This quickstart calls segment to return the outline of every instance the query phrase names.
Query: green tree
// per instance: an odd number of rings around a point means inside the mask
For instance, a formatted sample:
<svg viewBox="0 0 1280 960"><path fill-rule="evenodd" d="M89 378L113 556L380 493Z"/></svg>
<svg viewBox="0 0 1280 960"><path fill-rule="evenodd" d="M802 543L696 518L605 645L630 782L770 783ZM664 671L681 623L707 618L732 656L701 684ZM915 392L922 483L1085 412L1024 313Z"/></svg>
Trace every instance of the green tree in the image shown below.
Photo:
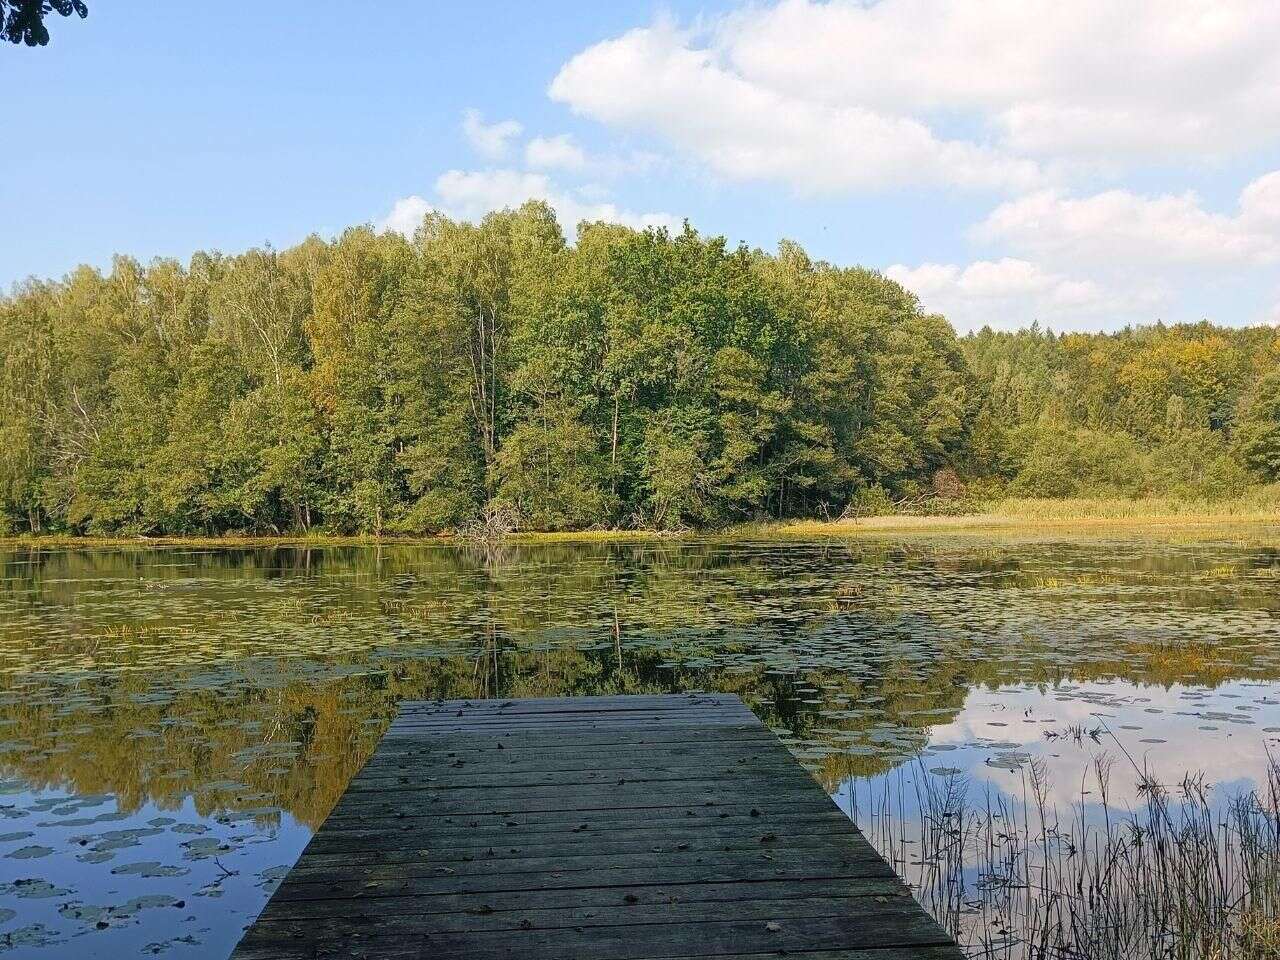
<svg viewBox="0 0 1280 960"><path fill-rule="evenodd" d="M1280 480L1280 373L1271 373L1260 381L1244 408L1237 433L1237 443L1246 465L1270 482Z"/></svg>
<svg viewBox="0 0 1280 960"><path fill-rule="evenodd" d="M229 446L245 438L228 420L228 411L251 387L250 377L230 345L215 341L198 345L180 375L165 442L152 461L153 483L150 500L166 532L211 534L246 525L236 493L231 487L234 477L227 472ZM252 424L248 435L257 435L259 424Z"/></svg>
<svg viewBox="0 0 1280 960"><path fill-rule="evenodd" d="M707 457L710 444L708 432L703 425L709 420L708 411L699 407L668 407L654 414L645 428L642 461L645 518L658 529L676 529L689 524L698 525L715 518L714 493Z"/></svg>
<svg viewBox="0 0 1280 960"><path fill-rule="evenodd" d="M409 253L408 245L394 235L377 235L366 228L349 229L334 245L315 278L314 309L307 324L315 364L308 379L316 404L326 415L329 440L329 465L337 485L328 498L329 523L343 530L364 530L379 535L395 523L405 501L404 477L395 456L405 443L398 430L398 399L391 388L392 369L387 355L397 348L387 335L390 319L395 313Z"/></svg>
<svg viewBox="0 0 1280 960"><path fill-rule="evenodd" d="M333 510L334 487L326 470L326 448L320 412L314 404L306 372L295 368L283 372L281 384L269 381L231 404L225 418L226 443L220 468L225 480L216 502L224 509L234 507L248 530L309 531L324 509Z"/></svg>
<svg viewBox="0 0 1280 960"><path fill-rule="evenodd" d="M582 529L608 520L613 512L609 493L607 464L598 448L592 430L580 420L578 408L560 398L544 397L532 411L529 417L514 428L506 439L496 458L497 499L515 507L525 527L547 530Z"/></svg>
<svg viewBox="0 0 1280 960"><path fill-rule="evenodd" d="M840 514L851 503L870 505L956 490L1048 496L1235 496L1250 483L1277 478L1280 330L1194 324L1059 335L1036 326L1014 332L984 330L959 339L943 318L925 313L912 293L876 272L818 262L787 241L772 256L695 232L580 223L571 245L545 203L529 203L468 224L432 213L410 239L361 226L329 242L313 236L287 250L255 249L234 257L199 252L188 261L115 259L108 273L81 266L60 281L28 281L0 298L0 530L163 533L250 531L435 532L459 527L499 502L517 508L526 526L565 530L619 522L670 528L712 525L755 517Z"/></svg>

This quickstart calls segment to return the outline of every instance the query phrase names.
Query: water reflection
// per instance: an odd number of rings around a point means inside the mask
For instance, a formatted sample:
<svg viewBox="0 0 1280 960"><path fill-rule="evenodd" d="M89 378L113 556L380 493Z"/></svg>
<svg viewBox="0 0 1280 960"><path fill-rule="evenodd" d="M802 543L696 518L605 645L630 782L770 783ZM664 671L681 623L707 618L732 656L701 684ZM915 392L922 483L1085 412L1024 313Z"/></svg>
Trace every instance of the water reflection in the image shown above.
<svg viewBox="0 0 1280 960"><path fill-rule="evenodd" d="M1280 756L1280 684L1264 681L1226 682L1214 688L1177 684L1165 687L1114 680L1038 686L1017 685L973 690L952 720L933 727L919 762L904 775L944 778L962 774L972 796L1000 795L1020 800L1027 791L1027 768L1032 759L1043 763L1049 804L1064 812L1098 801L1092 782L1098 758L1109 758L1113 772L1108 799L1120 808L1141 806L1145 799L1139 784L1149 773L1171 789L1188 772L1202 773L1212 792L1225 799L1266 785L1269 755ZM848 812L859 794L868 795L882 789L883 774L874 777L843 777L832 794Z"/></svg>
<svg viewBox="0 0 1280 960"><path fill-rule="evenodd" d="M929 744L912 762L874 776L847 776L832 796L911 885L917 896L974 956L1020 960L1036 957L1272 956L1274 951L1247 942L1248 917L1266 920L1276 916L1280 778L1280 688L1268 681L1226 682L1214 688L1182 684L1163 687L1110 680L1042 686L1017 685L973 690L957 717L932 729Z"/></svg>
<svg viewBox="0 0 1280 960"><path fill-rule="evenodd" d="M187 956L228 956L239 938L240 925L227 919L258 913L270 887L283 876L309 839L310 830L274 807L202 813L192 799L163 807L148 802L129 810L110 795L77 795L58 790L28 790L11 780L5 787L1 813L7 831L0 839L6 851L0 891L11 914L1 944L19 955L78 956L155 955L181 949Z"/></svg>
<svg viewBox="0 0 1280 960"><path fill-rule="evenodd" d="M1019 776L1017 760L1034 753L1061 765L1064 790L1097 742L1068 733L1100 713L1137 759L1176 776L1192 765L1225 782L1253 770L1280 724L1280 556L1272 549L1226 545L886 543L850 544L707 543L509 547L490 555L443 547L240 550L12 550L0 553L0 761L8 793L0 796L0 947L13 955L56 956L74 942L77 956L128 956L148 949L189 956L224 956L268 896L274 869L292 862L405 698L552 695L716 689L739 693L833 792L922 753L930 768L965 770L998 786Z"/></svg>

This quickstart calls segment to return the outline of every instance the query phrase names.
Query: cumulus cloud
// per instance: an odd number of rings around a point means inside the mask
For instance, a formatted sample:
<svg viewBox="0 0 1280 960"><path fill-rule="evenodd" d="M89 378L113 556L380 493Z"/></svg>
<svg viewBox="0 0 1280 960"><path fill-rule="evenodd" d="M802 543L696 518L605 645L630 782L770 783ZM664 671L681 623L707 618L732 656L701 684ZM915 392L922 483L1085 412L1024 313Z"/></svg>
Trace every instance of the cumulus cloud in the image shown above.
<svg viewBox="0 0 1280 960"><path fill-rule="evenodd" d="M560 169L577 172L583 170L587 165L587 158L584 152L569 135L564 134L552 137L537 137L527 142L525 150L525 161L528 166L537 169Z"/></svg>
<svg viewBox="0 0 1280 960"><path fill-rule="evenodd" d="M714 29L711 43L741 76L789 95L912 115L964 115L981 120L1007 150L1034 155L1075 155L1097 159L1212 156L1270 144L1280 116L1280 6L1268 0L1077 0L1069 5L1047 0L829 0L785 0L728 17Z"/></svg>
<svg viewBox="0 0 1280 960"><path fill-rule="evenodd" d="M380 232L396 232L411 237L426 215L435 209L434 205L419 195L411 195L395 201L389 214L375 225Z"/></svg>
<svg viewBox="0 0 1280 960"><path fill-rule="evenodd" d="M1206 191L1217 195L1224 172L1269 155L1280 120L1280 7L1271 0L1080 0L1072 4L1039 0L745 0L735 12L682 25L667 19L613 36L582 50L562 65L548 87L550 98L638 144L663 150L661 162L742 183L782 185L801 197L871 196L896 187L989 192L989 212L963 234L974 252L942 262L907 260L886 270L961 327L1041 321L1063 329L1212 316L1241 323L1269 316L1280 249L1280 169L1244 185L1234 205L1210 204L1194 191L1147 192L1122 179L1124 172L1194 170ZM657 169L653 154L623 153L617 143L587 150L570 135L546 133L525 140L516 121L489 124L472 112L464 123L477 150L503 168L445 173L427 199L407 196L387 218L388 223L411 223L430 205L468 218L536 196L554 205L568 229L579 219L608 219L637 226L675 222L669 214L628 211L598 184Z"/></svg>
<svg viewBox="0 0 1280 960"><path fill-rule="evenodd" d="M512 141L522 133L523 127L519 122L509 119L490 124L485 122L477 110L469 110L464 113L462 124L463 133L472 147L484 158L497 161L508 155Z"/></svg>
<svg viewBox="0 0 1280 960"><path fill-rule="evenodd" d="M962 327L1042 321L1060 329L1142 323L1170 314L1181 320L1220 310L1219 320L1257 321L1275 298L1271 277L1280 256L1280 170L1252 180L1229 209L1210 205L1193 191L1143 192L1119 178L1128 170L1183 168L1221 182L1222 159L1256 159L1274 145L1280 117L1280 8L1273 0L1083 0L1065 5L1052 0L764 0L686 27L667 19L608 38L573 55L549 84L549 97L618 132L649 138L722 179L783 184L801 196L873 195L897 187L996 192L991 211L964 234L976 252L955 262L897 263L886 270ZM552 146L538 146L538 169L569 169Z"/></svg>
<svg viewBox="0 0 1280 960"><path fill-rule="evenodd" d="M599 198L597 190L577 190L560 187L544 174L510 169L472 171L450 170L437 177L434 191L436 200L432 202L416 195L397 200L388 216L378 223L379 230L394 230L410 236L428 212L438 210L456 219L478 221L491 211L517 207L529 200L543 200L554 209L563 229L572 237L577 223L601 221L623 224L637 229L662 226L675 229L678 220L668 213L631 211Z"/></svg>
<svg viewBox="0 0 1280 960"><path fill-rule="evenodd" d="M1270 230L1280 237L1280 169L1260 177L1248 184L1241 193L1240 202L1240 220L1245 226L1260 230Z"/></svg>
<svg viewBox="0 0 1280 960"><path fill-rule="evenodd" d="M445 209L454 216L469 219L478 219L491 210L517 206L529 199L543 200L554 208L562 225L570 234L580 221L605 221L623 224L638 229L654 226L674 227L678 222L671 214L660 212L635 212L595 199L593 190L587 192L562 189L543 174L505 169L479 171L450 170L436 180L436 190Z"/></svg>
<svg viewBox="0 0 1280 960"><path fill-rule="evenodd" d="M925 123L911 117L881 113L854 102L834 103L778 90L733 70L714 49L696 46L689 35L666 24L635 30L582 51L562 68L551 84L550 95L579 113L616 126L660 135L725 177L742 180L766 179L784 182L803 192L834 192L919 182L985 188L1026 188L1041 180L1036 165L975 143L938 138Z"/></svg>
<svg viewBox="0 0 1280 960"><path fill-rule="evenodd" d="M1066 330L1150 322L1170 311L1178 318L1194 318L1187 296L1210 289L1229 296L1232 289L1250 298L1262 293L1257 282L1280 261L1280 174L1277 170L1246 184L1232 213L1214 212L1194 193L1147 195L1119 189L1078 197L1047 189L1001 203L968 233L970 238L1004 256L967 264L894 265L885 272L917 293L927 308L944 313L960 328L1024 325L1034 319ZM1255 299L1244 313L1218 319L1257 323L1259 304Z"/></svg>
<svg viewBox="0 0 1280 960"><path fill-rule="evenodd" d="M1047 190L1002 203L972 230L972 236L980 241L1003 244L1018 251L1073 264L1111 264L1122 261L1128 264L1168 268L1181 266L1262 265L1280 261L1280 170L1251 181L1240 194L1238 211L1232 216L1208 211L1193 191L1177 195L1143 196L1120 188L1077 199Z"/></svg>
<svg viewBox="0 0 1280 960"><path fill-rule="evenodd" d="M728 179L777 179L803 192L859 191L905 183L1022 190L1045 182L1045 170L1188 158L1220 158L1272 143L1280 118L1280 6L1269 0L1137 0L1125 4L1096 0L1065 4L1051 0L780 0L712 20L695 32L664 23L624 33L583 50L563 66L549 88L551 97L603 123L660 137Z"/></svg>
<svg viewBox="0 0 1280 960"><path fill-rule="evenodd" d="M1092 279L1073 277L1047 270L1039 264L1016 258L976 261L966 265L927 263L912 267L897 263L885 269L885 275L917 294L926 310L944 314L960 330L972 330L985 326L1014 329L1036 320L1049 325L1068 323L1074 328L1100 327L1131 314L1154 310L1165 297L1160 287L1122 291L1106 289ZM1155 319L1148 313L1144 319Z"/></svg>

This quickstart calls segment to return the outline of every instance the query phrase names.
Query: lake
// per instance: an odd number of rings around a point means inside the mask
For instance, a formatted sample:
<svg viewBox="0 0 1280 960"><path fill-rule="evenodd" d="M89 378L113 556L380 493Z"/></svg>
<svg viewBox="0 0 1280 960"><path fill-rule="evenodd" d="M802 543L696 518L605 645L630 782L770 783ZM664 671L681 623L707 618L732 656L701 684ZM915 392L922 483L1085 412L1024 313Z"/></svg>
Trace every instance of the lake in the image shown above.
<svg viewBox="0 0 1280 960"><path fill-rule="evenodd" d="M1054 804L1070 807L1094 758L1106 752L1171 781L1198 770L1222 797L1263 780L1269 749L1280 752L1280 548L1246 543L886 538L843 542L648 542L502 546L489 550L445 546L65 549L0 548L0 954L18 957L226 957L375 745L402 699L539 696L713 690L738 693L843 805L895 777L964 777L972 789L1018 796L1033 761L1046 770ZM1137 781L1117 767L1115 791L1123 803Z"/></svg>

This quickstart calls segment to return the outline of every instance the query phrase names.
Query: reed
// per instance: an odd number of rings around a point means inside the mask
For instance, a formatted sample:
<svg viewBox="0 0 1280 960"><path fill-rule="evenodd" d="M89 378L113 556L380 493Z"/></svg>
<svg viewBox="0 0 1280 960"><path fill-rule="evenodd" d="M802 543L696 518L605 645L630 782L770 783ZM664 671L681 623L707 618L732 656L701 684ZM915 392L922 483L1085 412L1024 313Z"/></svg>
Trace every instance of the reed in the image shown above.
<svg viewBox="0 0 1280 960"><path fill-rule="evenodd" d="M1207 531L1217 536L1227 528L1273 528L1280 523L1280 483L1253 487L1238 497L1217 499L1196 497L1096 498L1002 498L960 502L951 510L945 501L934 501L928 510L901 511L895 507L882 513L827 520L794 520L771 523L768 531L779 536L845 536L863 533L950 533L966 531L1015 534L1048 531L1071 534L1105 533L1109 531L1168 533Z"/></svg>
<svg viewBox="0 0 1280 960"><path fill-rule="evenodd" d="M1217 798L1201 776L1189 775L1170 788L1135 767L1140 804L1131 808L1112 800L1112 759L1100 754L1069 812L1056 809L1045 769L1038 760L1024 765L1021 796L975 791L962 775L937 776L914 764L874 781L850 781L841 799L857 824L911 885L918 899L960 941L968 956L1009 960L1257 960L1280 957L1280 769L1271 759L1265 783L1255 791Z"/></svg>
<svg viewBox="0 0 1280 960"><path fill-rule="evenodd" d="M992 516L1031 520L1137 520L1167 518L1195 521L1201 519L1228 519L1240 521L1276 521L1280 516L1280 485L1274 484L1254 488L1240 497L1220 499L1193 497L1107 498L1074 498L1054 499L1032 498L1007 498L992 502L981 511Z"/></svg>

